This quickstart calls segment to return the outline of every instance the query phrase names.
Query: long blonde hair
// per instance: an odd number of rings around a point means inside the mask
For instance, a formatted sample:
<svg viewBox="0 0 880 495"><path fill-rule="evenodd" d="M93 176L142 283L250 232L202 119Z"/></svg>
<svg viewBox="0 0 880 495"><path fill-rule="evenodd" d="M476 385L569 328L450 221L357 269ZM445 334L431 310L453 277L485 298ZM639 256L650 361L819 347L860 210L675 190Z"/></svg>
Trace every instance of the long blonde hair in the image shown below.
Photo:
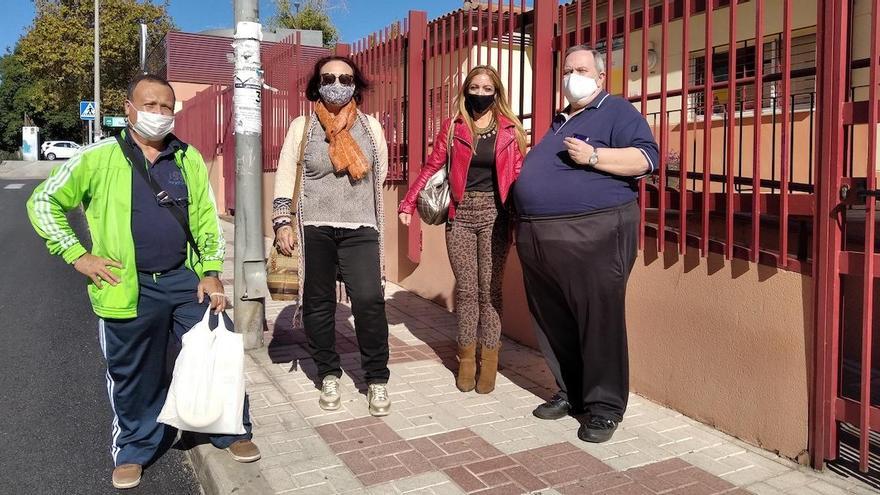
<svg viewBox="0 0 880 495"><path fill-rule="evenodd" d="M491 110L497 121L498 114L503 115L514 123L516 139L522 154L524 155L527 147L526 135L522 124L507 101L505 89L498 73L494 67L487 65L481 65L475 67L469 72L464 80L457 97L457 108L456 113L453 117L453 122L460 116L470 130L472 136L476 137L476 126L466 107L465 96L472 81L478 75L485 74L490 78L495 88L495 100Z"/></svg>

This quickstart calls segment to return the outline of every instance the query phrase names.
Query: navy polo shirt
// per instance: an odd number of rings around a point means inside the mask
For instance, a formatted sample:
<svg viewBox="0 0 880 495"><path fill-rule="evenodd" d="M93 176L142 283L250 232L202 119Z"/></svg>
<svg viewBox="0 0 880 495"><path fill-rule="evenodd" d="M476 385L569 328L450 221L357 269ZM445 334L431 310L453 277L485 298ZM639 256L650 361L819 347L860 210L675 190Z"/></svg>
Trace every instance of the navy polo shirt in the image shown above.
<svg viewBox="0 0 880 495"><path fill-rule="evenodd" d="M586 138L588 143L598 149L601 158L601 148L636 148L644 154L649 166L649 174L655 170L659 161L658 146L644 117L626 100L602 91L584 110L570 118L565 114L560 114L553 120L550 130L525 158L521 173L514 187L513 196L518 214L525 217L554 216L580 214L620 206L636 200L638 195L638 178L616 176L577 164L570 158L563 140L576 134Z"/></svg>
<svg viewBox="0 0 880 495"><path fill-rule="evenodd" d="M183 228L166 206L160 206L155 194L150 186L137 171L132 170L132 193L131 230L135 248L136 267L139 272L156 273L164 272L181 266L186 260L187 237ZM132 131L126 130L125 140L132 148L135 156L140 161L132 166L140 165L147 168L150 178L174 200L187 199L169 208L182 208L186 219L188 212L188 189L180 166L176 163L175 153L185 145L171 135L167 140L167 146L159 155L154 163L150 164L131 136Z"/></svg>

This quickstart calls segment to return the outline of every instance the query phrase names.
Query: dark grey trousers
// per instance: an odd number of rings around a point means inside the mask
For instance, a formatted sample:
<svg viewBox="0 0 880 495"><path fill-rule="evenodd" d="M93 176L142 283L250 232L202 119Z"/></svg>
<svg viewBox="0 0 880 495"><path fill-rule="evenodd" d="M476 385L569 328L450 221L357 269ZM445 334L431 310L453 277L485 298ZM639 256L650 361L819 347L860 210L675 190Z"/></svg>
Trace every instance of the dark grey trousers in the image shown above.
<svg viewBox="0 0 880 495"><path fill-rule="evenodd" d="M517 231L517 250L522 263L527 297L531 313L542 330L557 361L569 402L577 409L580 405L592 415L620 421L626 408L629 388L625 303L627 282L637 254L639 213L637 203L633 202L619 207L576 216L522 219Z"/></svg>

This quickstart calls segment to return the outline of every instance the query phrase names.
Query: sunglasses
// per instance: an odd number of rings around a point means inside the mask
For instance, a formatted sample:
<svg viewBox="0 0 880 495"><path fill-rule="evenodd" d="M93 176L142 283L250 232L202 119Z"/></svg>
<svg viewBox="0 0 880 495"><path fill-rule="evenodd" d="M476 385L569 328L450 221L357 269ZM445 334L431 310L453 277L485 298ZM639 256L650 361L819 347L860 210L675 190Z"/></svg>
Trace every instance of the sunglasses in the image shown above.
<svg viewBox="0 0 880 495"><path fill-rule="evenodd" d="M179 198L174 198L167 193L165 190L159 192L156 196L157 202L160 207L169 208L173 206L181 207L181 208L189 206L189 200L187 197Z"/></svg>
<svg viewBox="0 0 880 495"><path fill-rule="evenodd" d="M339 75L331 73L322 73L321 76L321 85L325 86L334 84L338 79L339 83L344 86L350 86L354 85L354 75L344 74Z"/></svg>

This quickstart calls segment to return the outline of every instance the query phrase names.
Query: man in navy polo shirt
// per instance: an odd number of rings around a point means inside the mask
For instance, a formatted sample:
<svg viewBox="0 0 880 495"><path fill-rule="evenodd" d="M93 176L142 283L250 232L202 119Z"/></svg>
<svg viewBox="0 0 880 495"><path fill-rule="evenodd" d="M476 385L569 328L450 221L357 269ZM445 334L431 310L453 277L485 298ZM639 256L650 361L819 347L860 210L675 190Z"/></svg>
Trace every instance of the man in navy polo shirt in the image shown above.
<svg viewBox="0 0 880 495"><path fill-rule="evenodd" d="M581 426L577 434L581 440L600 443L610 439L622 419L628 400L628 362L625 311L626 284L637 254L639 211L637 202L639 178L654 171L658 162L658 147L643 116L627 101L602 90L606 77L603 56L587 46L576 46L567 51L564 66L564 93L570 105L555 118L549 131L527 156L513 194L520 221L517 242L530 310L541 328L558 366L561 393L535 410L536 417L554 419L582 410L589 413L589 421Z"/></svg>

